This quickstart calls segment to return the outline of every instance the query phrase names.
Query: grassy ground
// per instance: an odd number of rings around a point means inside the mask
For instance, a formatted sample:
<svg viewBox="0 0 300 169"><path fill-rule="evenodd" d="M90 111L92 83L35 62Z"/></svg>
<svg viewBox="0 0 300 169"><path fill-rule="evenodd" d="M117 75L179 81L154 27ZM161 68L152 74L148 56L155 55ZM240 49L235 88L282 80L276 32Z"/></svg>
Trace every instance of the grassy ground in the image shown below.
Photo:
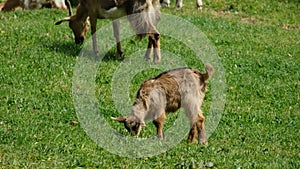
<svg viewBox="0 0 300 169"><path fill-rule="evenodd" d="M300 12L299 1L295 0L277 1L258 1L248 0L243 2L232 0L222 1L208 0L204 2L204 9L202 13L194 11L194 2L185 2L184 10L163 9L164 12L180 16L194 24L205 33L216 47L221 61L226 71L226 83L227 87L225 111L217 129L210 138L207 145L199 146L195 144L188 144L184 141L166 153L154 157L133 159L117 156L103 149L87 136L83 129L74 122L78 122L72 99L72 76L77 57L81 47L74 44L71 32L66 25L55 26L54 23L66 15L66 11L44 9L31 11L18 11L6 13L0 13L0 114L0 168L299 168L300 154L299 140L300 126L300 91ZM102 108L108 117L116 113L111 96L111 79L120 62L116 60L111 56L107 56L101 64L96 81L98 95L105 100ZM198 66L186 57L188 50L182 49L179 42L172 47L164 45L170 43L166 37L165 43L162 38L162 48L173 51L188 61L190 67ZM146 41L134 42L134 38L124 42L125 56L146 45ZM144 75L137 75L133 84L132 93L144 78ZM146 76L154 76L158 71L152 71ZM114 125L119 130L123 130L121 125ZM109 21L101 21L99 27Z"/></svg>

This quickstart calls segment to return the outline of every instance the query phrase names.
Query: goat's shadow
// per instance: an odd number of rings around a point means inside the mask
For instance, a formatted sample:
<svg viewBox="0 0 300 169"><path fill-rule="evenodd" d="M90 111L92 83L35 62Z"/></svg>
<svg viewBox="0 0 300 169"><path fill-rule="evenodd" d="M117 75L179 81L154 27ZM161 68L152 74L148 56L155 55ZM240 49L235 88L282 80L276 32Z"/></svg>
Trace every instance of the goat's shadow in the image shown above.
<svg viewBox="0 0 300 169"><path fill-rule="evenodd" d="M52 51L65 54L66 55L73 57L79 57L81 52L83 52L85 56L85 57L89 57L89 58L94 60L107 62L114 61L121 61L124 59L117 59L116 55L117 55L116 47L114 47L104 54L99 53L101 54L96 55L92 50L84 49L84 44L82 45L75 44L73 41L53 41L43 45L50 51Z"/></svg>
<svg viewBox="0 0 300 169"><path fill-rule="evenodd" d="M43 45L50 51L56 52L58 53L62 53L68 55L68 56L77 57L80 52L83 46L75 44L74 42L68 41L52 41Z"/></svg>

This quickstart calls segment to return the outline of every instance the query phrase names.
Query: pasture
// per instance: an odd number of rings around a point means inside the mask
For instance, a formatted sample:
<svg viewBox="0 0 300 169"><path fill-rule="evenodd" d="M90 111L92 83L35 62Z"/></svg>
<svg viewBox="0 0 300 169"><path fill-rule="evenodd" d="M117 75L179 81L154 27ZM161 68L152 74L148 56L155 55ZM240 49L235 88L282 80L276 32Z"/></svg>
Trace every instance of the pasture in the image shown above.
<svg viewBox="0 0 300 169"><path fill-rule="evenodd" d="M136 158L128 158L115 155L97 145L85 132L77 118L72 95L72 85L74 69L82 46L75 44L72 33L66 24L55 26L55 22L68 15L68 11L45 9L28 11L0 12L0 168L148 168L296 168L300 168L300 63L300 2L296 0L237 1L233 0L203 0L203 12L195 11L195 1L184 1L184 8L179 11L174 10L175 3L173 1L170 9L162 8L162 12L178 16L192 23L203 32L214 45L225 71L226 85L226 100L224 112L217 128L209 138L207 144L186 143L186 137L176 146L168 151L152 157ZM107 119L108 123L119 132L127 134L123 126L110 120L109 116L119 116L114 106L111 88L113 75L122 61L115 59L116 49L114 48L103 59L98 69L95 83L97 96L101 105L99 109ZM203 63L194 62L195 54L182 44L162 35L161 40L161 48L180 56L189 66L203 70ZM140 83L147 78L156 76L162 71L155 69L149 69L138 74L131 80L130 97L134 97ZM147 38L137 42L134 37L122 41L125 57L138 50L147 46ZM154 125L149 122L142 135L146 137L155 133ZM203 106L204 114L208 112L211 95L209 91ZM109 20L98 20L98 28L110 22ZM167 125L171 126L172 119Z"/></svg>

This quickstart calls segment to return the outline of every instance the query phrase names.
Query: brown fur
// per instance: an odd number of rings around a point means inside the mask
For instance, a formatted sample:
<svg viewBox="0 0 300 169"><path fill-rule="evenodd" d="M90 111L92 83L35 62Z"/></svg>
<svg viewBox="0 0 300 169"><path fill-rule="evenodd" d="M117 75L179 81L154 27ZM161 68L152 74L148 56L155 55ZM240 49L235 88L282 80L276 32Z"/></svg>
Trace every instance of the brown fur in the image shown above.
<svg viewBox="0 0 300 169"><path fill-rule="evenodd" d="M11 11L18 7L22 7L20 8L24 9L24 4L19 0L8 0L5 2L1 3L0 7L0 11Z"/></svg>
<svg viewBox="0 0 300 169"><path fill-rule="evenodd" d="M69 21L69 26L72 30L75 36L75 43L80 44L84 41L88 27L89 29L88 18L89 18L91 25L91 29L93 44L93 49L95 53L98 53L97 41L96 36L96 31L97 19L117 19L123 16L128 15L128 19L130 22L137 35L141 38L147 35L149 35L148 49L145 56L146 60L150 58L151 51L154 50L154 62L160 62L160 35L155 26L158 21L160 17L160 11L159 4L158 0L91 0L79 0L79 5L77 8L76 14L65 18L57 22L56 25L58 25L65 21ZM123 57L123 51L120 43L119 32L119 21L115 20L113 23L114 34L117 42L117 58L120 59ZM115 15L103 14L103 10L104 11ZM113 6L117 8L117 10L114 10Z"/></svg>
<svg viewBox="0 0 300 169"><path fill-rule="evenodd" d="M163 139L163 125L166 118L166 112L175 112L181 107L184 109L185 113L189 120L191 129L187 140L194 141L198 134L198 143L200 144L207 141L205 127L204 123L205 119L201 110L201 105L205 95L207 81L212 75L214 71L212 65L206 64L206 73L202 73L196 69L184 68L167 71L152 79L147 80L142 83L137 93L136 99L133 104L131 113L127 116L112 119L123 123L129 132L134 133L138 135L141 130L141 126L145 126L145 120L152 119L157 129L157 136ZM130 128L126 127L128 124L132 124L134 120L136 124L143 124L138 126L133 126ZM134 128L139 131L134 132Z"/></svg>

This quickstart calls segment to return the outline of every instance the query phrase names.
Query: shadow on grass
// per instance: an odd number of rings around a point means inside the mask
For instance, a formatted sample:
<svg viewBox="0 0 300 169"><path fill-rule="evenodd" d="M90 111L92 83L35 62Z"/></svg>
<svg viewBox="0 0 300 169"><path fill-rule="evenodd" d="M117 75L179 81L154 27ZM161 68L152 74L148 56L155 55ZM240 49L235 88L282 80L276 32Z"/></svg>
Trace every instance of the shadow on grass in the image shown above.
<svg viewBox="0 0 300 169"><path fill-rule="evenodd" d="M62 53L68 56L74 57L78 57L83 49L83 46L85 45L80 45L76 44L72 41L50 41L51 42L43 43L46 49L47 49L50 51L55 52ZM117 59L116 54L117 56L117 52L115 48L113 48L106 53L104 57L100 55L96 56L93 52L94 51L89 51L87 50L83 52L90 57L92 59L98 60L102 57L102 61L106 62L113 61L121 61L124 59Z"/></svg>
<svg viewBox="0 0 300 169"><path fill-rule="evenodd" d="M110 49L107 53L101 53L101 49L99 49L99 53L97 54L94 53L93 50L89 49L84 49L84 48L79 51L85 53L83 54L84 56L82 57L87 57L93 60L98 61L108 62L115 61L121 61L124 59L117 59L117 52L115 48ZM78 56L80 55L78 52Z"/></svg>
<svg viewBox="0 0 300 169"><path fill-rule="evenodd" d="M80 45L75 44L72 40L72 42L70 41L51 41L47 43L44 43L45 48L49 50L50 51L61 53L65 54L69 56L76 57L78 56L81 50L82 46Z"/></svg>
<svg viewBox="0 0 300 169"><path fill-rule="evenodd" d="M117 53L116 49L112 48L114 49L112 49L107 52L102 60L102 61L106 62L113 61L120 61L120 62L124 59L124 55L122 59L117 59Z"/></svg>

